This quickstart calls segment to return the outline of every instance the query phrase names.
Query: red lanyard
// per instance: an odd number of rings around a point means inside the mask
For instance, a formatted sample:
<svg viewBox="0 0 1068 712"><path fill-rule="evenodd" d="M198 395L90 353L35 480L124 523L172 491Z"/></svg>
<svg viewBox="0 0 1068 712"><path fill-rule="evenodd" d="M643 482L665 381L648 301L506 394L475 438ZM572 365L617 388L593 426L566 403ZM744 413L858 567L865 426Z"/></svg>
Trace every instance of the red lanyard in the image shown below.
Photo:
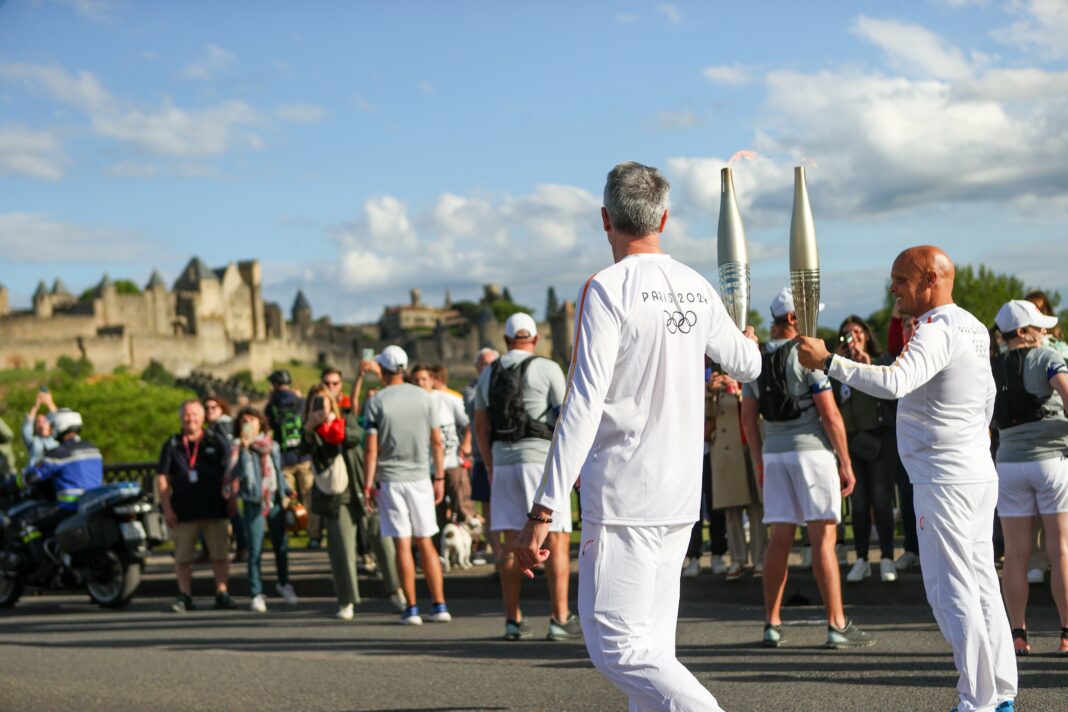
<svg viewBox="0 0 1068 712"><path fill-rule="evenodd" d="M183 436L183 445L185 449L190 469L196 468L195 467L199 451L199 446L203 436L194 442L194 447L191 454L190 451L188 441L188 436Z"/></svg>

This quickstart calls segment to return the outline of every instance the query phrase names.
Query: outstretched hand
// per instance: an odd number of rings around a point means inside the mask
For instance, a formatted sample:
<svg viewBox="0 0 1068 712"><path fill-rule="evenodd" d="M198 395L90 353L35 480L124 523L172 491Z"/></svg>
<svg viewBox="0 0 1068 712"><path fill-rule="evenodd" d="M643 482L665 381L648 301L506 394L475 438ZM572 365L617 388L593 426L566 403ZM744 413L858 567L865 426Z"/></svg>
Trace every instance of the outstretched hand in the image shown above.
<svg viewBox="0 0 1068 712"><path fill-rule="evenodd" d="M822 369L825 359L830 355L823 340L815 337L810 337L799 335L794 340L798 344L797 349L798 359L803 366L811 370L818 370Z"/></svg>
<svg viewBox="0 0 1068 712"><path fill-rule="evenodd" d="M541 548L541 544L546 540L550 524L528 520L525 526L518 534L513 543L512 548L516 564L522 574L528 578L534 578L533 567L546 561L550 553L548 549Z"/></svg>

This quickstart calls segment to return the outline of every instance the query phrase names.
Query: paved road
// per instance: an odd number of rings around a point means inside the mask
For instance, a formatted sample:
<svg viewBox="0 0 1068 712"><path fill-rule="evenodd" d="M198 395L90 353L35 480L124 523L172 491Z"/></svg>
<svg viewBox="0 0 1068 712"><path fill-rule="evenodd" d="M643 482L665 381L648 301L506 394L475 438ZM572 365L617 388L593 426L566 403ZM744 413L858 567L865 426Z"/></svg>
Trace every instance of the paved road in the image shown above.
<svg viewBox="0 0 1068 712"><path fill-rule="evenodd" d="M77 597L30 597L0 616L0 710L112 709L195 710L392 710L438 712L458 710L623 710L626 701L592 669L581 642L550 643L539 639L509 644L499 639L503 625L495 600L456 600L453 623L412 628L400 626L386 604L368 600L352 623L335 622L330 599L308 599L292 610L275 604L265 617L242 611L199 611L181 616L164 612L171 599L139 598L123 612L101 611ZM727 710L849 711L948 710L954 701L955 676L949 651L924 606L851 607L851 615L880 636L877 646L863 651L835 652L818 649L825 633L816 608L788 608L789 647L768 652L756 646L761 610L750 606L685 602L679 629L679 657L712 689ZM1022 662L1020 709L1024 712L1068 710L1068 661L1043 654ZM1032 620L1036 650L1044 652L1055 647L1056 614L1049 608L1037 610ZM534 600L526 607L536 633L543 634L547 621L545 604Z"/></svg>

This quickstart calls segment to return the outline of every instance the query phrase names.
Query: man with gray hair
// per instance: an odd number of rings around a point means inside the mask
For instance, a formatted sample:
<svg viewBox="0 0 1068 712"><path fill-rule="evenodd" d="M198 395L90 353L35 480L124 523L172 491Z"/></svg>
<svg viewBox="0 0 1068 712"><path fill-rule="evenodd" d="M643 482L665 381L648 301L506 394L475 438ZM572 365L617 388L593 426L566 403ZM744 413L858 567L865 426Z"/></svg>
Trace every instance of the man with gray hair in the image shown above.
<svg viewBox="0 0 1068 712"><path fill-rule="evenodd" d="M587 647L594 665L629 698L630 710L720 711L716 698L674 657L680 581L679 572L700 507L704 412L704 360L707 354L735 379L747 383L759 375L761 359L751 327L743 334L734 326L718 294L701 275L662 252L659 239L668 219L668 182L656 169L631 162L617 165L608 175L601 215L615 263L591 277L580 291L576 316L576 333L566 398L558 420L543 478L527 522L514 544L517 565L530 575L530 568L550 556L541 546L555 517L568 510L571 488L581 474L583 527L579 555L579 613Z"/></svg>

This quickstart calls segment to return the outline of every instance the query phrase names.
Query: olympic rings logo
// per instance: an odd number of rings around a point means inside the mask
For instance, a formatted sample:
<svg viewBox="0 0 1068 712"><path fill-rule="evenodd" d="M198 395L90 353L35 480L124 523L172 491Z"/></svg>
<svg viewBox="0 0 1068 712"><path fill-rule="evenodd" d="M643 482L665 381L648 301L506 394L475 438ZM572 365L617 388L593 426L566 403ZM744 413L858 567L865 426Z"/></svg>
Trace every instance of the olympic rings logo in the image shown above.
<svg viewBox="0 0 1068 712"><path fill-rule="evenodd" d="M666 319L666 328L669 333L674 334L679 333L688 334L697 321L696 314L692 311L683 312L679 311L670 312L664 311Z"/></svg>

